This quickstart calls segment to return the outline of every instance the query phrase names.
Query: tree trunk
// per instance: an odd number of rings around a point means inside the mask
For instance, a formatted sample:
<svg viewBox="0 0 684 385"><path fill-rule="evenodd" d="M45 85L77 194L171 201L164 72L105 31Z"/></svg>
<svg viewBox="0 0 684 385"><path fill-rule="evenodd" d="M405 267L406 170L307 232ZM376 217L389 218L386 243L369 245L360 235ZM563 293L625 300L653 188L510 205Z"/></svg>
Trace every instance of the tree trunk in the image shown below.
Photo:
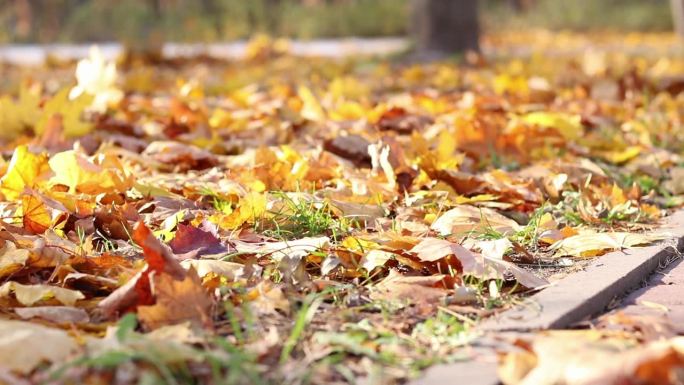
<svg viewBox="0 0 684 385"><path fill-rule="evenodd" d="M684 38L684 0L671 0L671 6L673 19L673 23L676 31L680 36L680 37Z"/></svg>
<svg viewBox="0 0 684 385"><path fill-rule="evenodd" d="M479 32L477 0L413 0L413 31L416 47L420 54L436 54L441 55L479 49Z"/></svg>

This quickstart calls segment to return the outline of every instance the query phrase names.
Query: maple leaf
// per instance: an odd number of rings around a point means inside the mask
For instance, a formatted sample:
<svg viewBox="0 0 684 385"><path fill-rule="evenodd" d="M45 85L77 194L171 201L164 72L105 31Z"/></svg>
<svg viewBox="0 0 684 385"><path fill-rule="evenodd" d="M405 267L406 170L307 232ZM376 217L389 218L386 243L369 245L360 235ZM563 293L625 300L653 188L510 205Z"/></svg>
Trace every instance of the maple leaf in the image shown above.
<svg viewBox="0 0 684 385"><path fill-rule="evenodd" d="M581 116L562 113L546 112L531 112L519 118L523 123L556 129L561 135L568 140L576 140L581 137L584 131L583 126L581 123Z"/></svg>
<svg viewBox="0 0 684 385"><path fill-rule="evenodd" d="M69 90L65 88L60 91L56 94L44 104L41 117L35 125L34 130L38 135L43 135L49 127L51 118L55 115L60 115L62 118L63 129L62 134L69 138L80 137L92 131L93 125L83 119L84 112L92 100L92 96L84 95L80 96L76 99L70 100L68 96Z"/></svg>
<svg viewBox="0 0 684 385"><path fill-rule="evenodd" d="M18 101L14 102L10 97L6 96L0 98L0 127L3 127L0 131L0 138L9 139L15 139L23 133L33 128L41 114L40 107L40 95L35 93L28 86L24 85L20 88Z"/></svg>
<svg viewBox="0 0 684 385"><path fill-rule="evenodd" d="M132 236L133 240L142 248L147 266L139 272L125 284L113 292L97 305L107 317L111 317L122 312L136 311L139 307L154 305L156 300L154 286L156 281L160 279L164 288L178 284L166 281L170 279L183 282L187 279L187 272L175 258L169 248L160 242L143 222L138 222L135 227ZM191 279L191 283L184 283L190 286L196 282ZM196 277L196 272L192 271Z"/></svg>
<svg viewBox="0 0 684 385"><path fill-rule="evenodd" d="M63 185L68 187L70 193L78 192L93 195L111 192L124 192L133 186L133 176L125 170L123 166L117 158L112 156L102 155L89 158L77 151L71 150L53 155L49 161L50 168L54 171L55 175L48 181L53 185Z"/></svg>
<svg viewBox="0 0 684 385"><path fill-rule="evenodd" d="M0 192L8 199L12 200L16 199L23 193L25 188L32 188L36 186L39 181L41 176L48 170L47 155L43 154L36 155L30 152L27 146L23 145L16 148L13 154L6 172L0 180Z"/></svg>
<svg viewBox="0 0 684 385"><path fill-rule="evenodd" d="M43 233L48 229L57 225L63 226L68 216L67 209L58 202L48 198L37 192L33 191L31 193L23 196L22 201L23 224L25 229L37 234Z"/></svg>
<svg viewBox="0 0 684 385"><path fill-rule="evenodd" d="M84 94L91 96L85 104L91 110L102 113L106 112L108 106L118 103L123 97L123 92L116 87L117 70L115 62L107 62L98 46L91 46L89 53L89 57L81 60L78 62L75 75L77 79L78 84L67 93L70 100L80 99Z"/></svg>
<svg viewBox="0 0 684 385"><path fill-rule="evenodd" d="M156 304L148 306L140 306L137 310L140 321L149 329L156 329L164 325L176 324L188 321L197 326L211 327L212 323L210 312L213 304L202 285L199 277L193 267L189 269L183 280L178 280L167 274L155 275L153 289Z"/></svg>
<svg viewBox="0 0 684 385"><path fill-rule="evenodd" d="M240 199L238 206L233 212L227 215L224 214L214 215L207 219L215 223L220 227L224 229L231 230L239 228L245 223L253 223L259 218L263 216L266 212L267 200L265 194L255 192L251 192Z"/></svg>
<svg viewBox="0 0 684 385"><path fill-rule="evenodd" d="M174 253L181 259L194 259L206 254L218 254L227 252L228 248L224 245L221 242L215 235L210 232L199 229L193 226L179 224L174 237L169 244Z"/></svg>

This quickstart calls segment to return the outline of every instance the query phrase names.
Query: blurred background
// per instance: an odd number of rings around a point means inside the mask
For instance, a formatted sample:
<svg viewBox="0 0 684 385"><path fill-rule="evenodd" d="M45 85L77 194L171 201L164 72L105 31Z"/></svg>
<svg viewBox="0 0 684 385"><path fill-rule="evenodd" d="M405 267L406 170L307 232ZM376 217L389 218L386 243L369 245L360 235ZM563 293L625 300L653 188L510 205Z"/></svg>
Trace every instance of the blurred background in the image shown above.
<svg viewBox="0 0 684 385"><path fill-rule="evenodd" d="M0 43L49 43L121 41L131 43L143 40L158 40L178 42L212 42L245 39L257 33L301 39L335 38L352 36L365 37L401 36L408 33L412 24L411 0L115 0L0 0ZM486 33L508 30L538 28L553 30L590 31L670 31L673 27L670 0L478 0L480 29Z"/></svg>

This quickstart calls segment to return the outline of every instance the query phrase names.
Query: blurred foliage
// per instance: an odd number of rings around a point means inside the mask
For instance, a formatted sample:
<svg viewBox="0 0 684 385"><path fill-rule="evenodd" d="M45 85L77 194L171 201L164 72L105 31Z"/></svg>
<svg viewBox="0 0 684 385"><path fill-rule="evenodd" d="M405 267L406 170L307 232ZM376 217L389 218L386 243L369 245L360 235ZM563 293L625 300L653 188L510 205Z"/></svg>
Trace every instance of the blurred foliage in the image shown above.
<svg viewBox="0 0 684 385"><path fill-rule="evenodd" d="M578 31L597 30L614 30L663 31L672 29L672 20L668 0L535 0L533 5L524 12L512 12L510 7L504 2L497 0L480 0L483 4L485 28L493 29L504 28L527 28L531 27L546 28L553 30L565 29Z"/></svg>
<svg viewBox="0 0 684 385"><path fill-rule="evenodd" d="M409 27L409 0L116 0L0 0L0 42L36 42L103 41L120 40L134 43L142 40L199 41L228 40L246 38L257 32L303 39L350 36L393 36L405 34ZM598 29L637 30L667 30L672 28L668 0L519 0L531 5L525 11L514 11L513 0L480 0L484 28L490 30L537 27L553 29L594 30Z"/></svg>

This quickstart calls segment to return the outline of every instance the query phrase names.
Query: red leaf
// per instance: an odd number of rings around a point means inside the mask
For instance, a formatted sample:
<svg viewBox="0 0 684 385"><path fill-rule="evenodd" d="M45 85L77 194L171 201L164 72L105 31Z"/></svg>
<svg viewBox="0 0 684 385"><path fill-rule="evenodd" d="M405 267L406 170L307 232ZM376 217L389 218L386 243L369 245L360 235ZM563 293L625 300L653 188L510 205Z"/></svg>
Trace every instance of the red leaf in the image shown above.
<svg viewBox="0 0 684 385"><path fill-rule="evenodd" d="M227 252L228 248L212 233L193 226L179 224L175 236L169 244L172 250L179 259L195 259L202 255L213 254L218 254Z"/></svg>
<svg viewBox="0 0 684 385"><path fill-rule="evenodd" d="M159 273L165 272L177 279L183 279L185 275L185 271L180 264L172 254L168 247L158 240L142 221L136 224L133 233L132 238L143 250L144 257L148 265L147 270Z"/></svg>

